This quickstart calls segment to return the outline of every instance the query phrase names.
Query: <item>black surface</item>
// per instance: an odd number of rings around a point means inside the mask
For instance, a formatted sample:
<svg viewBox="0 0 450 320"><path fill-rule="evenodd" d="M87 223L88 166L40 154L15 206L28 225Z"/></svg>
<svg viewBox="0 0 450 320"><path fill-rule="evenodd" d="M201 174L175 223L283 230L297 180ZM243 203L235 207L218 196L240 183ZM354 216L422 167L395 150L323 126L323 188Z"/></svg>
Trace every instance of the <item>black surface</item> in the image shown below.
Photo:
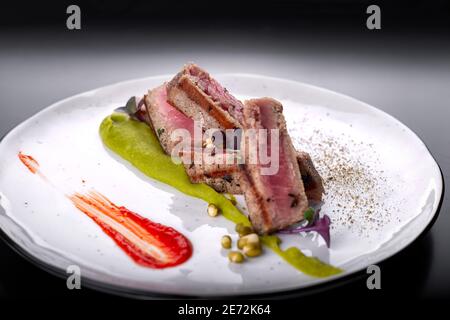
<svg viewBox="0 0 450 320"><path fill-rule="evenodd" d="M240 5L241 11L228 9L218 12L216 18L200 19L205 13L203 1L188 9L183 5L167 9L166 4L155 7L141 1L123 8L123 3L106 7L100 0L90 5L82 5L82 30L71 32L65 28L65 3L51 5L33 2L27 11L18 10L20 3L10 3L0 11L0 135L51 103L71 95L100 86L128 79L160 74L174 73L185 61L196 61L212 72L248 72L288 78L313 84L350 95L388 112L410 127L423 139L441 167L446 180L450 179L450 67L449 19L448 2L442 1L429 2L421 1L382 6L383 29L372 32L365 29L364 1L324 1L318 6L308 1L295 5L289 1L251 11L251 6ZM370 291L365 287L366 276L362 273L336 288L309 294L332 298L401 297L428 298L447 298L450 294L450 258L448 254L450 239L450 200L447 194L443 201L441 213L431 231L399 254L382 264L382 291ZM42 271L15 253L4 243L0 241L0 297L31 298L104 298L110 295L87 289L68 291L64 280ZM295 299L296 295L282 294L277 297ZM244 19L252 12L250 19Z"/></svg>

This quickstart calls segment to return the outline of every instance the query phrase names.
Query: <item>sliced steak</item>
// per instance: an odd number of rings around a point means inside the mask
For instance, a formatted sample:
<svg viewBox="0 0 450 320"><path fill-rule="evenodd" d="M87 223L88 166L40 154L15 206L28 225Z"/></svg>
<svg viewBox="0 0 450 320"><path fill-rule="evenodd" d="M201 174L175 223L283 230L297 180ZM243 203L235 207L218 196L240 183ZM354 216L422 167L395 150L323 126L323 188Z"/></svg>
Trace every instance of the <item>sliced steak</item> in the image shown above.
<svg viewBox="0 0 450 320"><path fill-rule="evenodd" d="M167 84L168 101L186 115L192 119L201 122L203 127L209 128L228 129L239 128L242 120L243 103L234 97L223 87L205 71L194 64L188 64Z"/></svg>
<svg viewBox="0 0 450 320"><path fill-rule="evenodd" d="M308 202L302 181L297 159L297 155L287 131L285 120L282 114L282 105L276 100L269 98L246 100L243 115L243 136L241 149L244 153L245 163L240 165L241 170L240 183L245 196L251 222L256 231L262 234L269 233L286 227L303 219L304 212L308 207ZM271 140L276 138L270 129L279 129L278 171L274 174L266 175L261 174L263 166L259 158L253 164L249 151L252 143L257 143L258 149L264 145L268 146L267 154L271 154ZM267 141L249 139L248 135L251 129L267 129Z"/></svg>
<svg viewBox="0 0 450 320"><path fill-rule="evenodd" d="M215 80L210 77L208 73L193 64L189 64L168 83L152 90L145 97L146 113L149 114L140 116L153 127L163 148L169 155L178 141L171 141L170 136L173 131L178 128L184 128L193 134L193 119L202 121L205 130L216 127L223 128L240 128L243 120L243 104L229 93ZM192 182L197 183L205 183L213 187L216 191L237 194L242 194L239 182L239 171L236 164L224 164L217 158L216 165L204 164L185 163L186 170ZM322 180L316 170L308 154L304 152L298 152L297 158L308 199L313 203L321 201L323 190ZM204 114L206 104L216 111ZM177 105L175 109L172 104Z"/></svg>
<svg viewBox="0 0 450 320"><path fill-rule="evenodd" d="M192 138L194 137L194 121L167 102L166 86L163 85L150 91L144 98L145 108L140 110L144 112L141 116L153 129L159 140L162 147L167 154L171 155L174 147L181 141L172 141L171 134L177 129L182 128L188 130ZM234 164L226 165L222 160L223 154L215 154L216 159L211 161L217 164L202 163L198 164L189 161L183 163L192 183L205 183L209 185L219 192L225 192L234 194L241 193L238 176L238 167ZM193 143L191 140L191 146L186 149L193 150Z"/></svg>

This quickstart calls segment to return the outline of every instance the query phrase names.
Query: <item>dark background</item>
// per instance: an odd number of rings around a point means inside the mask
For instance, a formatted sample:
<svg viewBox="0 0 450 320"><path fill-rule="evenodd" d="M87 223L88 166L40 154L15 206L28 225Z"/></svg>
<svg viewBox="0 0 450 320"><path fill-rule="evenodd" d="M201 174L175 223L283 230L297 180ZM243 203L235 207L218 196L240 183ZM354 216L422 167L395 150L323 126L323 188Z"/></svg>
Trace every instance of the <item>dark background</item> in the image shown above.
<svg viewBox="0 0 450 320"><path fill-rule="evenodd" d="M436 28L443 26L449 26L449 19L450 3L445 0L408 0L386 1L351 0L308 0L252 1L235 0L219 1L204 0L190 1L150 1L146 0L130 1L85 0L81 1L71 1L64 0L54 3L47 1L9 1L2 4L2 9L0 13L0 25L16 27L27 27L39 25L64 25L66 20L65 10L69 4L78 4L82 9L86 30L94 25L120 25L124 23L138 23L146 25L166 25L174 23L179 27L185 22L189 22L189 26L183 25L183 29L195 25L201 25L209 29L214 25L221 23L228 26L236 24L252 24L265 25L273 23L303 23L308 22L312 25L326 29L333 29L337 27L348 26L361 27L361 22L366 20L365 12L367 7L373 3L382 7L384 29L392 31L392 27L407 29Z"/></svg>
<svg viewBox="0 0 450 320"><path fill-rule="evenodd" d="M441 0L425 1L352 1L348 0L310 1L201 1L174 2L126 1L59 1L54 3L38 1L29 2L17 1L0 4L0 135L4 135L17 124L53 102L86 90L123 80L160 74L175 73L186 61L195 61L213 73L228 72L246 72L288 78L309 83L347 94L388 112L406 124L422 138L440 165L447 181L450 177L450 2ZM370 291L366 289L364 273L353 278L351 282L320 292L320 297L333 298L448 298L450 294L450 260L448 246L450 242L450 199L446 196L439 216L433 228L405 250L382 264L382 291ZM64 279L56 278L26 261L1 241L0 246L0 298L55 298L74 297L102 298L110 296L85 288L80 291L67 291ZM66 27L66 9L69 4L79 4L82 14L82 30L68 31ZM366 27L366 9L371 3L381 6L382 30L369 31ZM297 299L296 293L277 296ZM308 296L314 299L318 294L313 292Z"/></svg>

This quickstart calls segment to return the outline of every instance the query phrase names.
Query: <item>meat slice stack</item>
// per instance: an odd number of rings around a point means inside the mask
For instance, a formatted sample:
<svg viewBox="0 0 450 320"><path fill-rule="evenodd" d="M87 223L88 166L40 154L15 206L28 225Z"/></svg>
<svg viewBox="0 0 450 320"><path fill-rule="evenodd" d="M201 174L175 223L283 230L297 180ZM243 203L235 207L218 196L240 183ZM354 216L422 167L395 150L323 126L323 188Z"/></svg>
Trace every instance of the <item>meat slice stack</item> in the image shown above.
<svg viewBox="0 0 450 320"><path fill-rule="evenodd" d="M324 190L321 177L316 170L309 155L305 152L295 150L287 131L281 103L271 98L252 99L243 103L234 97L221 85L206 72L194 64L188 64L168 83L149 91L145 98L145 111L148 116L144 117L153 128L166 152L170 155L179 141L171 139L171 134L180 127L193 134L195 125L193 121L198 121L203 132L213 129L223 133L227 130L236 130L238 139L231 144L227 141L220 145L214 145L213 150L203 145L195 146L193 141L188 141L190 146L183 152L190 155L183 162L192 183L206 183L219 192L226 192L236 194L241 193L245 195L251 221L255 229L260 233L269 233L286 227L303 219L303 215L308 206L321 202ZM249 145L248 132L257 129L271 130L276 129L279 133L276 137L269 134L265 141L260 139L252 142L269 147L268 152L278 152L278 170L272 174L262 174L265 164L249 161L248 154L243 152ZM243 154L244 164L240 165L234 161L223 161L235 157L237 153ZM279 149L271 150L271 139L279 139ZM212 163L203 161L205 155L218 161ZM202 162L194 161L200 153Z"/></svg>

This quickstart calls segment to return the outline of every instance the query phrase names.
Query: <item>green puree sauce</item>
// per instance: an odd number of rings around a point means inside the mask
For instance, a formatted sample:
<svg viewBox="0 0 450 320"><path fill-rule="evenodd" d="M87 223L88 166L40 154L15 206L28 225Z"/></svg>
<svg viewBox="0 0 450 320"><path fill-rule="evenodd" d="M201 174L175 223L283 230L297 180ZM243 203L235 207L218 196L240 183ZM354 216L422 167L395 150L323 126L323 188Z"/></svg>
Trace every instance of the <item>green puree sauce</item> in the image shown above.
<svg viewBox="0 0 450 320"><path fill-rule="evenodd" d="M186 194L216 205L221 211L224 217L237 224L251 225L247 217L243 214L224 196L205 184L194 184L190 182L183 165L173 163L171 157L166 155L153 131L144 123L134 120L124 113L113 113L102 121L99 132L103 142L106 146L146 175L154 179L167 184ZM298 248L291 247L283 251L279 245L281 241L277 236L261 236L262 242L294 267L306 274L318 277L324 277L340 273L340 269L326 264L315 258L305 256Z"/></svg>

